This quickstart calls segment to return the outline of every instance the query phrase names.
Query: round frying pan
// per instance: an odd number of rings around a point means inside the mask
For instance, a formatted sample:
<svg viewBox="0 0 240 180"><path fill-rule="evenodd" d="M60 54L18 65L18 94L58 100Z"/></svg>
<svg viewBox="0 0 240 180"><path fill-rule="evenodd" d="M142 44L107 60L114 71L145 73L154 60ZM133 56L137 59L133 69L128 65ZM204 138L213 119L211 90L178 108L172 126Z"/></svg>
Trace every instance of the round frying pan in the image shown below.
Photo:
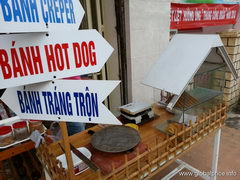
<svg viewBox="0 0 240 180"><path fill-rule="evenodd" d="M139 144L141 139L139 134L138 131L130 127L122 126L109 126L97 132L92 136L91 143L94 148L103 152L106 152L115 153L127 151L133 148Z"/></svg>

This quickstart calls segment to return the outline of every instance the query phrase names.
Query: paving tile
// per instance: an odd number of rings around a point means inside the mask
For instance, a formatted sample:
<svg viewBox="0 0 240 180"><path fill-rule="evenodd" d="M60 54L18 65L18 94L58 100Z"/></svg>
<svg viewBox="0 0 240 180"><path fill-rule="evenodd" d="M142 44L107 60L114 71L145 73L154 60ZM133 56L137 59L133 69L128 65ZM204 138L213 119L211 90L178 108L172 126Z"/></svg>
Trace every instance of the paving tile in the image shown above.
<svg viewBox="0 0 240 180"><path fill-rule="evenodd" d="M221 139L218 168L218 172L223 173L229 173L233 171L233 173L228 176L218 176L218 180L240 180L240 130L235 127L231 126L230 127L224 126L222 130ZM205 139L201 142L193 147L191 151L180 158L182 160L193 166L201 171L210 172L211 170L212 157L213 149L214 135L211 135ZM158 174L150 180L159 180L178 166L175 163L170 166L166 168ZM189 177L183 176L177 175L170 180L190 180L195 179L197 180L202 178L193 176ZM240 123L240 118L234 120ZM185 169L181 171L188 172ZM234 176L236 171L237 175L238 176ZM232 119L229 121L233 121Z"/></svg>

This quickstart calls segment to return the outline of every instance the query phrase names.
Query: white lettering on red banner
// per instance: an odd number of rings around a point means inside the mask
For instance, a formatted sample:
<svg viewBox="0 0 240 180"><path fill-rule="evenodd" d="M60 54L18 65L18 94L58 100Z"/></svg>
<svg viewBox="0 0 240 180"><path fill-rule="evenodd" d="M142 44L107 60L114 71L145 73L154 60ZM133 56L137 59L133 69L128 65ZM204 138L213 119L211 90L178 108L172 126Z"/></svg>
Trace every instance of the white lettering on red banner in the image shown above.
<svg viewBox="0 0 240 180"><path fill-rule="evenodd" d="M216 4L182 4L172 3L171 6L171 29L184 29L197 28L207 26L225 25L228 24L235 24L237 20L238 15L239 7L238 5Z"/></svg>

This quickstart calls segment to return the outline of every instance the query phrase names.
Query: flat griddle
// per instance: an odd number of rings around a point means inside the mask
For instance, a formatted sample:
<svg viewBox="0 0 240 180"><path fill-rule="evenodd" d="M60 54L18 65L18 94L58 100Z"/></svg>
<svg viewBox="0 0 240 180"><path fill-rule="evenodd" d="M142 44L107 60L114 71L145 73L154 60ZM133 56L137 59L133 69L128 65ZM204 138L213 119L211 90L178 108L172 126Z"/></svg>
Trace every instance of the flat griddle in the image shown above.
<svg viewBox="0 0 240 180"><path fill-rule="evenodd" d="M130 127L124 126L109 126L97 132L92 136L91 143L94 148L98 150L103 152L116 153L127 151L133 148L139 144L141 139L139 134L138 131Z"/></svg>

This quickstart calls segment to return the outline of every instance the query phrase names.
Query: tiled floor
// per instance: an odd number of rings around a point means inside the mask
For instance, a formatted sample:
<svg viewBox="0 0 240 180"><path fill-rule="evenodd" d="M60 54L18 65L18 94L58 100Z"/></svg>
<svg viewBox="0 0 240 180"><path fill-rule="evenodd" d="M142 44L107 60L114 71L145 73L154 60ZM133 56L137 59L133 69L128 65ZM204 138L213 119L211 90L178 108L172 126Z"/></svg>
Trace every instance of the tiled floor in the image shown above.
<svg viewBox="0 0 240 180"><path fill-rule="evenodd" d="M226 126L239 130L240 130L240 117L233 117L226 120Z"/></svg>
<svg viewBox="0 0 240 180"><path fill-rule="evenodd" d="M233 172L232 176L227 176L217 177L218 180L240 180L240 118L233 117L235 118L227 119L226 123L229 127L225 126L222 130L219 161L218 166L218 173L224 173ZM201 142L193 147L191 151L180 158L184 161L201 171L207 172L211 172L211 164L213 149L214 135L211 135L205 139ZM170 166L166 168L150 180L159 180L178 166L175 163ZM195 179L197 180L202 178L192 176L184 177L179 174L170 180L190 180ZM188 172L185 169L181 171Z"/></svg>

